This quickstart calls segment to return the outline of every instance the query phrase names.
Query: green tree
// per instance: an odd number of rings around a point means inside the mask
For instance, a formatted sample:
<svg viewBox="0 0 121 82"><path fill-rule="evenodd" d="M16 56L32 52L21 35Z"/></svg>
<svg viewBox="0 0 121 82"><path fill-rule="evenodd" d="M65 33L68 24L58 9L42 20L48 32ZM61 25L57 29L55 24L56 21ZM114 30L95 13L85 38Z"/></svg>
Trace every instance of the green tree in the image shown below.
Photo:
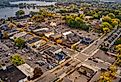
<svg viewBox="0 0 121 82"><path fill-rule="evenodd" d="M38 12L30 11L29 15L30 14L32 16L36 15L37 13Z"/></svg>
<svg viewBox="0 0 121 82"><path fill-rule="evenodd" d="M10 58L11 62L15 65L18 66L25 63L21 56L18 54L16 54L10 57L12 58Z"/></svg>
<svg viewBox="0 0 121 82"><path fill-rule="evenodd" d="M16 12L16 16L19 17L25 14L26 13L22 10L20 10Z"/></svg>
<svg viewBox="0 0 121 82"><path fill-rule="evenodd" d="M80 23L84 23L82 19L80 17L76 17L75 20L76 21Z"/></svg>
<svg viewBox="0 0 121 82"><path fill-rule="evenodd" d="M121 19L121 13L118 15L116 15L116 19L117 17L120 21Z"/></svg>
<svg viewBox="0 0 121 82"><path fill-rule="evenodd" d="M86 15L89 16L93 16L95 13L95 11L91 10L92 11L87 11Z"/></svg>
<svg viewBox="0 0 121 82"><path fill-rule="evenodd" d="M119 10L115 10L114 13L116 15L117 15L121 12Z"/></svg>
<svg viewBox="0 0 121 82"><path fill-rule="evenodd" d="M84 19L85 15L81 14L80 15L79 17L82 19Z"/></svg>
<svg viewBox="0 0 121 82"><path fill-rule="evenodd" d="M107 22L103 22L101 26L102 30L103 28L107 28L112 29L112 25Z"/></svg>
<svg viewBox="0 0 121 82"><path fill-rule="evenodd" d="M18 48L23 48L25 45L25 40L21 38L16 38L14 41L16 46L20 47Z"/></svg>
<svg viewBox="0 0 121 82"><path fill-rule="evenodd" d="M114 17L116 16L112 13L109 13L108 16L112 19L116 18Z"/></svg>
<svg viewBox="0 0 121 82"><path fill-rule="evenodd" d="M80 25L84 23L83 20L78 17L76 17L74 23L75 21L75 26L76 28L80 28L82 26Z"/></svg>
<svg viewBox="0 0 121 82"><path fill-rule="evenodd" d="M93 15L93 19L100 19L100 17L98 13L96 13Z"/></svg>
<svg viewBox="0 0 121 82"><path fill-rule="evenodd" d="M116 40L114 44L117 45L121 44L121 38L117 39L119 40Z"/></svg>
<svg viewBox="0 0 121 82"><path fill-rule="evenodd" d="M66 22L70 27L75 28L76 28L88 31L89 29L89 25L86 25L82 18L81 19L79 15L79 17L77 16L73 16L75 15L71 16L66 16L65 19L66 17Z"/></svg>
<svg viewBox="0 0 121 82"><path fill-rule="evenodd" d="M108 11L104 11L103 13L102 11L102 15L106 16L106 15L110 13Z"/></svg>
<svg viewBox="0 0 121 82"><path fill-rule="evenodd" d="M90 31L89 30L91 26L84 23L85 24L80 24L81 29L86 31Z"/></svg>

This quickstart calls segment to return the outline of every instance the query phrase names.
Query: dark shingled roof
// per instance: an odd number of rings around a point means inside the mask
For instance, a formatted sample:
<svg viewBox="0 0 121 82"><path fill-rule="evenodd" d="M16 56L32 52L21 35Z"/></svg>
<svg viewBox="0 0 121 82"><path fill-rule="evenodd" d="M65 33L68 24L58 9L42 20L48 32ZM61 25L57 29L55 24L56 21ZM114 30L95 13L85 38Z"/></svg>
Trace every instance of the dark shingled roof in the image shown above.
<svg viewBox="0 0 121 82"><path fill-rule="evenodd" d="M4 82L17 82L22 79L26 78L26 75L21 72L16 66L12 65L8 66L6 70L4 70L0 69L0 79Z"/></svg>

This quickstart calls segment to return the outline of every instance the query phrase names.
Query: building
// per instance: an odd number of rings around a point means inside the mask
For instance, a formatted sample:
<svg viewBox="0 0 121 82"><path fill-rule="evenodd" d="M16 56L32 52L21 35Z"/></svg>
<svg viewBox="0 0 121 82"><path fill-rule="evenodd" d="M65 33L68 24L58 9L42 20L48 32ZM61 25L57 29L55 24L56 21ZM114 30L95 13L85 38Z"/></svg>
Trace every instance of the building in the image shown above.
<svg viewBox="0 0 121 82"><path fill-rule="evenodd" d="M27 76L19 70L16 66L12 65L9 66L5 68L7 69L2 70L4 69L0 69L0 79L4 82L23 82L27 81Z"/></svg>
<svg viewBox="0 0 121 82"><path fill-rule="evenodd" d="M35 70L27 64L26 63L19 66L16 67L23 72L27 77L31 77L32 78L34 74L33 71Z"/></svg>
<svg viewBox="0 0 121 82"><path fill-rule="evenodd" d="M52 22L51 21L50 26L55 27L58 25L54 22Z"/></svg>
<svg viewBox="0 0 121 82"><path fill-rule="evenodd" d="M26 35L28 33L24 32L19 32L21 33L18 33L14 35L11 37L9 38L13 40L15 40L13 39L18 38Z"/></svg>
<svg viewBox="0 0 121 82"><path fill-rule="evenodd" d="M8 30L8 25L6 24L2 24L0 27L1 30Z"/></svg>
<svg viewBox="0 0 121 82"><path fill-rule="evenodd" d="M1 31L0 32L0 39L2 39L3 35Z"/></svg>
<svg viewBox="0 0 121 82"><path fill-rule="evenodd" d="M56 35L51 35L50 38L52 40L56 40L62 37L62 34L54 34Z"/></svg>
<svg viewBox="0 0 121 82"><path fill-rule="evenodd" d="M89 38L84 37L81 41L82 43L86 44L90 44L94 41Z"/></svg>

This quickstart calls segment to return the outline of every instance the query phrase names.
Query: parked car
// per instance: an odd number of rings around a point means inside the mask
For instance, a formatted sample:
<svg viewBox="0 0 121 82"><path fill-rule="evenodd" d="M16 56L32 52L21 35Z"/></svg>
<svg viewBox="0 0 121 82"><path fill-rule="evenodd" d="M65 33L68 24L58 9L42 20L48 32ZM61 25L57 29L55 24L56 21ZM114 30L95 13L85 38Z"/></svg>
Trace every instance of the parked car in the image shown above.
<svg viewBox="0 0 121 82"><path fill-rule="evenodd" d="M37 64L40 66L42 66L46 64L46 62L41 60L38 61L34 63Z"/></svg>

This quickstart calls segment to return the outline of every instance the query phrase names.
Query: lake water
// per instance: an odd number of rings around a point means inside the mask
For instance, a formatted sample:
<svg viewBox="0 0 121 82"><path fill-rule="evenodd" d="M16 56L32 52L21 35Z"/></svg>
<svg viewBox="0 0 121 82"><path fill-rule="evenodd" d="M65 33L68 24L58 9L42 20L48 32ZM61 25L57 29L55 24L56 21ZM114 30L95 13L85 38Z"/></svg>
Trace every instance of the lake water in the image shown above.
<svg viewBox="0 0 121 82"><path fill-rule="evenodd" d="M13 7L14 8L8 7L4 7L6 8L0 8L0 18L2 18L6 19L6 18L15 16L16 11L21 10L19 9L21 8ZM56 3L54 2L48 2L34 1L19 1L17 2L10 2L10 4L17 4L21 3L34 4L41 6L55 5L54 4ZM30 8L31 9L25 8L21 9L22 10L26 11L25 12L25 14L29 14L30 11L39 11L39 9L35 8L36 9Z"/></svg>
<svg viewBox="0 0 121 82"><path fill-rule="evenodd" d="M53 5L57 2L48 2L36 1L19 1L15 2L8 2L11 4L16 5L17 3L17 5L21 3L31 4L35 4L39 6L45 6L49 5Z"/></svg>
<svg viewBox="0 0 121 82"><path fill-rule="evenodd" d="M20 10L20 8L14 7L15 8L8 7L4 7L6 8L0 8L0 18L5 18L6 20L6 18L15 16L16 11ZM36 9L30 8L31 9L25 8L21 9L22 10L26 11L25 12L25 14L29 14L30 11L39 11L39 9L35 8Z"/></svg>

